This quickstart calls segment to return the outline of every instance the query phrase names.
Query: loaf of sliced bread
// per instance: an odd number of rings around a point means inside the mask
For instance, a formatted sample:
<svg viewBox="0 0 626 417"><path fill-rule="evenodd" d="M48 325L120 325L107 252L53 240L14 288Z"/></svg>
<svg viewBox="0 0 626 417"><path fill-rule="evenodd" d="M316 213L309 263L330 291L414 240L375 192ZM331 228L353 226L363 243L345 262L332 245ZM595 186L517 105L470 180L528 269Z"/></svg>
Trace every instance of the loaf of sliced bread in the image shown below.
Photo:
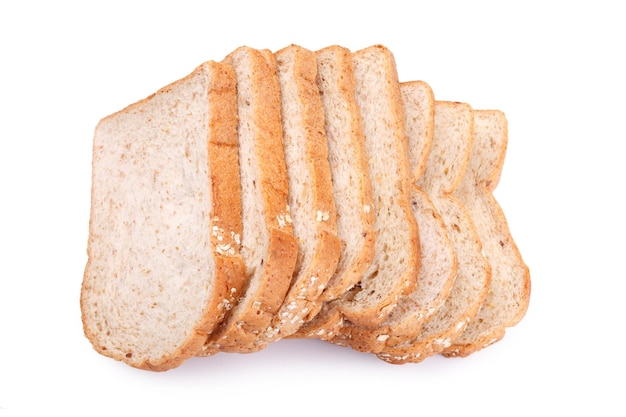
<svg viewBox="0 0 626 417"><path fill-rule="evenodd" d="M446 231L444 222L427 194L415 185L411 195L411 207L413 214L419 225L420 241L422 260L417 285L413 292L400 298L397 306L381 325L372 327L357 326L347 323L336 334L335 343L351 347L356 350L375 353L381 351L387 344L394 345L403 340L417 336L423 323L435 312L448 296L456 274L457 266L456 253ZM401 91L405 108L407 132L411 165L415 182L421 177L430 153L434 123L434 95L429 85L421 81L401 83Z"/></svg>
<svg viewBox="0 0 626 417"><path fill-rule="evenodd" d="M355 95L363 123L366 152L374 202L372 207L366 207L365 211L372 210L374 215L375 251L373 261L357 285L340 298L338 307L343 315L354 325L373 326L381 324L395 307L400 297L414 291L421 260L418 225L411 211L411 174L406 133L404 110L394 57L390 50L380 45L375 45L353 53L353 63L355 79Z"/></svg>
<svg viewBox="0 0 626 417"><path fill-rule="evenodd" d="M289 336L296 332L302 324L320 311L323 304L320 297L334 273L340 256L341 245L337 233L337 213L334 200L332 180L328 156L328 148L324 124L324 109L316 83L317 67L315 53L298 45L291 45L275 52L278 79L280 84L284 151L289 189L288 198L294 234L298 241L298 256L288 292L282 304L269 325L256 342L261 348L273 341Z"/></svg>
<svg viewBox="0 0 626 417"><path fill-rule="evenodd" d="M445 301L422 327L417 336L385 347L377 356L381 359L394 364L410 362L419 362L434 354L440 353L458 337L476 315L486 295L491 275L490 267L482 252L482 246L475 227L463 205L453 194L462 179L468 164L473 138L473 111L468 104L462 103L437 101L435 105L435 126L432 147L423 175L418 182L430 196L433 203L443 220L457 255L457 273L450 292Z"/></svg>
<svg viewBox="0 0 626 417"><path fill-rule="evenodd" d="M473 109L468 103L436 101L431 87L424 81L399 82L394 55L380 44L354 52L335 44L315 52L293 44L275 52L242 46L219 62L207 61L188 75L140 101L101 120L94 133L88 255L81 288L80 303L84 333L97 352L140 369L163 371L176 367L192 356L256 352L283 338L315 338L369 353L390 364L416 363L436 354L465 357L500 340L527 312L530 294L530 275L493 193L499 181L508 139L508 123L502 111Z"/></svg>
<svg viewBox="0 0 626 417"><path fill-rule="evenodd" d="M369 176L361 115L355 97L355 82L351 50L337 45L327 47L316 52L317 64L317 83L324 108L326 131L334 197L337 210L337 229L341 244L341 253L336 271L329 281L321 297L324 302L323 311L307 322L292 336L303 337L328 338L334 336L334 330L342 325L342 316L332 301L338 299L349 289L359 282L372 261L375 248L374 218L371 181Z"/></svg>
<svg viewBox="0 0 626 417"><path fill-rule="evenodd" d="M186 359L197 354L210 334L222 320L231 289L239 287L243 279L243 261L239 251L239 240L242 232L239 169L237 150L236 82L232 69L224 64L207 61L189 75L167 86L145 99L101 120L95 131L93 145L92 189L87 262L80 297L84 333L99 353L138 368L162 371L178 366Z"/></svg>
<svg viewBox="0 0 626 417"><path fill-rule="evenodd" d="M401 90L407 116L407 134L409 146L409 156L415 184L412 194L412 210L420 227L420 235L422 262L415 291L402 301L402 307L391 314L392 330L387 344L396 344L399 338L416 336L423 325L443 303L450 293L457 271L458 263L455 249L447 233L444 221L428 193L419 184L423 176L431 153L435 124L435 98L431 88L425 81L415 81L401 83Z"/></svg>
<svg viewBox="0 0 626 417"><path fill-rule="evenodd" d="M243 230L241 236L242 254L246 267L246 285L235 292L237 300L232 301L232 311L203 348L202 355L214 354L219 351L244 353L256 350L254 342L265 329L282 304L291 282L291 274L295 265L297 253L297 243L293 233L287 199L288 193L286 168L282 146L282 133L280 99L280 91L273 54L266 50L258 50L248 47L240 47L227 56L223 62L233 68L237 81L238 130L243 216Z"/></svg>
<svg viewBox="0 0 626 417"><path fill-rule="evenodd" d="M508 140L508 126L504 112L493 110L474 111L474 141L468 168L460 186L455 193L467 209L480 237L485 255L491 265L492 275L491 284L485 300L476 318L471 322L466 330L443 351L444 356L466 356L500 340L504 335L506 328L516 325L524 315L528 306L530 294L530 278L529 271L512 237L504 214L493 194L500 178Z"/></svg>

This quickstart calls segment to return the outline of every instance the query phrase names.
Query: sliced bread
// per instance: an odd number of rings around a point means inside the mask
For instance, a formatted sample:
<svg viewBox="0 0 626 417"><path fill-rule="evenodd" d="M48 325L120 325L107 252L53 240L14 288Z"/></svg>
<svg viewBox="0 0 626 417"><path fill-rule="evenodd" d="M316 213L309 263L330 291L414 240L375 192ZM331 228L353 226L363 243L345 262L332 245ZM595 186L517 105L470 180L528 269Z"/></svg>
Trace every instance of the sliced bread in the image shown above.
<svg viewBox="0 0 626 417"><path fill-rule="evenodd" d="M351 50L337 45L327 47L316 52L317 66L317 82L325 112L325 125L333 187L333 193L337 210L337 226L338 236L341 240L341 254L336 271L329 281L321 297L324 302L323 311L304 324L294 336L303 337L328 338L334 335L334 330L342 325L342 316L332 301L341 297L346 291L359 282L372 261L375 248L375 240L372 189L368 169L361 116L355 97L355 82Z"/></svg>
<svg viewBox="0 0 626 417"><path fill-rule="evenodd" d="M317 67L315 53L298 45L290 45L275 53L278 78L280 84L284 151L289 189L288 198L293 229L299 245L297 260L288 292L278 311L256 343L262 348L271 342L294 334L302 324L320 311L323 303L320 297L336 269L340 256L341 244L337 234L337 213L333 195L332 180L328 156L328 148L324 124L324 110L316 82Z"/></svg>
<svg viewBox="0 0 626 417"><path fill-rule="evenodd" d="M214 354L219 351L245 353L258 350L254 342L269 323L280 307L289 288L298 250L291 224L287 198L288 192L286 166L282 149L282 133L280 99L280 92L273 54L266 50L258 50L248 47L240 47L227 56L224 61L233 68L237 79L237 98L239 118L238 132L243 212L243 230L241 236L242 254L246 267L246 285L235 292L237 299L231 301L232 311L203 348L202 355Z"/></svg>
<svg viewBox="0 0 626 417"><path fill-rule="evenodd" d="M343 315L354 325L373 326L379 325L395 307L400 297L414 291L421 260L418 227L417 223L411 211L411 174L405 125L405 117L394 57L390 50L380 45L375 45L353 53L353 63L355 79L355 95L364 127L365 146L374 202L370 209L374 215L374 230L376 235L374 259L357 285L338 301L338 307Z"/></svg>
<svg viewBox="0 0 626 417"><path fill-rule="evenodd" d="M322 295L322 301L331 301L344 294L346 290L358 283L373 259L375 240L372 191L365 148L363 126L358 106L355 97L355 82L351 52L346 48L338 46L331 46L316 52L317 67L318 71L316 80L324 109L326 134L334 198L337 210L337 232L342 244L340 258L335 272L329 281Z"/></svg>
<svg viewBox="0 0 626 417"><path fill-rule="evenodd" d="M236 82L232 69L224 64L207 61L189 75L163 88L154 94L100 121L94 133L91 207L87 261L82 286L80 300L85 335L99 353L138 368L163 371L173 368L197 353L223 317L228 296L243 280L243 261L239 253L239 237L241 233L241 210L237 146ZM220 230L221 241L210 232Z"/></svg>
<svg viewBox="0 0 626 417"><path fill-rule="evenodd" d="M431 152L435 123L435 100L434 93L429 84L424 81L419 80L415 81L403 82L399 85L405 110L409 160L412 171L412 183L417 183L423 175Z"/></svg>
<svg viewBox="0 0 626 417"><path fill-rule="evenodd" d="M530 277L529 272L512 237L504 213L492 193L499 181L507 145L508 135L508 125L504 113L494 110L474 111L474 141L468 169L460 186L455 193L467 209L480 237L485 255L491 265L492 277L489 291L477 317L471 322L465 331L442 352L446 356L467 356L501 339L504 335L506 328L516 325L522 318L527 310L530 294Z"/></svg>
<svg viewBox="0 0 626 417"><path fill-rule="evenodd" d="M335 342L365 352L379 352L388 344L394 345L401 341L418 335L422 325L439 307L448 295L456 275L457 265L456 253L446 231L444 223L427 193L414 185L411 196L411 206L413 214L419 225L420 241L422 260L417 285L413 292L400 298L397 306L381 325L373 327L356 326L346 323L337 334ZM431 148L434 125L434 95L429 85L421 81L401 83L401 91L405 108L410 160L415 182L420 178L424 170Z"/></svg>
<svg viewBox="0 0 626 417"><path fill-rule="evenodd" d="M422 361L427 357L441 352L462 332L476 315L486 295L491 275L490 267L482 253L482 246L475 227L465 208L453 193L463 177L469 160L473 137L473 111L469 105L462 103L437 101L435 105L435 127L431 152L422 177L418 182L430 196L433 203L443 220L457 255L457 273L449 295L433 315L423 325L417 337L412 338L389 345L376 354L380 359L396 364Z"/></svg>

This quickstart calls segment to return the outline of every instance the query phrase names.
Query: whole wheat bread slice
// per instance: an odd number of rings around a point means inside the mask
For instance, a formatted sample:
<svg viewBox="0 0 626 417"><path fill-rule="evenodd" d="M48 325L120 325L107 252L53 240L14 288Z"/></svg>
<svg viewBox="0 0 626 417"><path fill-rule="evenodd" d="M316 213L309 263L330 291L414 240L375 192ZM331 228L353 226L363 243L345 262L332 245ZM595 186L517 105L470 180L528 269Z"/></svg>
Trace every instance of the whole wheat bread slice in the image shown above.
<svg viewBox="0 0 626 417"><path fill-rule="evenodd" d="M291 283L291 275L295 265L298 247L293 233L287 197L288 193L287 174L283 151L280 99L280 90L273 53L266 50L258 50L248 47L240 47L227 56L224 61L235 70L237 81L239 122L238 135L241 165L242 199L243 209L242 254L246 267L246 285L235 292L237 300L232 301L232 310L210 340L203 347L202 355L214 354L219 351L245 353L258 350L255 341L269 324L281 305Z"/></svg>
<svg viewBox="0 0 626 417"><path fill-rule="evenodd" d="M222 64L207 61L189 75L167 86L145 99L101 120L94 133L91 207L87 263L82 284L80 301L85 334L98 352L137 368L164 371L177 366L200 350L207 337L224 316L225 301L242 280L243 266L238 240L241 233L241 210L237 149L236 83L232 68ZM221 231L222 241L210 232L216 228Z"/></svg>
<svg viewBox="0 0 626 417"><path fill-rule="evenodd" d="M504 112L493 110L474 111L474 142L468 168L461 184L455 193L467 209L480 237L485 255L491 265L492 277L489 291L478 315L452 344L442 352L446 356L466 356L492 344L501 339L504 335L506 328L516 325L524 316L528 306L530 294L530 274L512 237L504 214L493 193L499 181L505 156L508 138L508 126Z"/></svg>
<svg viewBox="0 0 626 417"><path fill-rule="evenodd" d="M373 259L375 245L374 218L372 210L372 187L368 171L363 126L358 106L355 97L355 83L351 52L346 48L338 46L331 46L316 52L317 67L318 71L316 80L324 109L329 158L333 189L333 194L338 213L337 220L338 235L342 242L340 259L336 270L322 294L322 301L331 301L342 295L360 280Z"/></svg>
<svg viewBox="0 0 626 417"><path fill-rule="evenodd" d="M375 241L372 190L368 169L362 120L355 96L355 82L351 50L335 45L316 51L317 67L317 82L325 112L325 125L333 187L333 193L337 209L337 224L338 236L341 240L341 255L336 269L321 297L324 302L323 311L304 324L293 337L301 337L328 338L334 336L334 330L342 325L342 316L332 301L342 296L346 291L359 282L366 270L370 265L374 255Z"/></svg>
<svg viewBox="0 0 626 417"><path fill-rule="evenodd" d="M280 87L283 131L283 143L289 188L288 198L294 234L298 240L299 247L297 260L290 287L282 305L257 343L261 348L271 342L294 334L302 324L320 311L322 304L320 297L336 269L340 254L340 241L337 235L337 213L333 195L333 190L324 123L324 111L316 81L317 67L315 53L298 45L290 45L275 53L278 77Z"/></svg>
<svg viewBox="0 0 626 417"><path fill-rule="evenodd" d="M343 315L354 325L373 326L379 325L395 307L400 297L414 291L421 260L418 227L417 223L411 211L411 172L408 154L404 111L394 57L390 50L380 45L375 45L353 53L353 64L356 83L355 96L363 122L369 174L372 185L374 205L370 208L375 216L374 228L376 235L374 260L358 284L338 301L338 307Z"/></svg>
<svg viewBox="0 0 626 417"><path fill-rule="evenodd" d="M490 282L491 273L489 264L482 253L482 245L475 227L463 205L453 194L462 179L468 163L473 139L473 111L469 105L462 103L437 101L435 105L435 128L431 152L423 175L418 182L429 195L438 212L446 225L446 229L455 249L458 263L457 272L451 291L445 301L422 327L417 337L386 346L381 352L376 353L377 357L385 361L396 364L422 361L427 357L441 352L451 344L463 331L478 312L486 295Z"/></svg>
<svg viewBox="0 0 626 417"><path fill-rule="evenodd" d="M415 185L411 195L411 205L413 214L419 225L422 260L417 285L413 292L400 298L397 306L381 325L373 327L356 326L346 323L337 334L335 342L365 352L380 352L388 344L393 345L418 335L423 323L429 319L444 301L449 293L457 271L457 262L456 253L447 233L444 222L427 194ZM425 168L431 148L434 125L434 95L429 85L422 81L414 81L400 84L405 110L410 159L415 181L419 180Z"/></svg>

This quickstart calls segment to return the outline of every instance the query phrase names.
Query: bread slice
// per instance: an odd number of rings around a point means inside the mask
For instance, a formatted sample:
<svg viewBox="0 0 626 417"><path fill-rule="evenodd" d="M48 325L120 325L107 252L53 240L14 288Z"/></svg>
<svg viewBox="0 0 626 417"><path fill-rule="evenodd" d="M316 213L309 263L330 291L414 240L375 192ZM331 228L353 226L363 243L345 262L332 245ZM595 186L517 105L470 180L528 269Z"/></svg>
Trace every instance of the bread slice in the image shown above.
<svg viewBox="0 0 626 417"><path fill-rule="evenodd" d="M240 47L227 56L224 61L233 68L237 79L237 99L239 116L238 133L240 151L243 213L242 252L246 267L246 287L237 289L238 301L233 301L232 311L203 349L202 355L214 354L219 351L245 353L259 350L254 342L269 324L281 305L291 283L291 275L295 265L298 247L293 231L287 197L288 193L287 174L283 150L280 99L280 90L273 54L267 50L258 50L248 47Z"/></svg>
<svg viewBox="0 0 626 417"><path fill-rule="evenodd" d="M418 182L428 194L445 224L446 229L455 249L458 263L457 274L450 292L444 303L422 327L417 337L386 346L381 352L375 353L380 359L396 364L422 361L427 357L441 352L462 332L476 315L486 295L491 275L490 267L482 253L482 245L474 225L465 208L453 193L462 179L468 163L473 139L473 112L469 104L437 101L435 105L435 128L431 152L423 175Z"/></svg>
<svg viewBox="0 0 626 417"><path fill-rule="evenodd" d="M506 117L501 111L493 110L474 111L474 142L468 168L460 186L455 193L467 209L480 237L485 255L491 265L492 277L489 291L477 317L470 323L466 330L443 351L444 356L467 356L503 338L506 328L516 325L524 316L528 306L530 294L530 274L512 237L504 214L493 193L499 181L508 140L508 129Z"/></svg>
<svg viewBox="0 0 626 417"><path fill-rule="evenodd" d="M417 336L424 322L428 320L445 300L449 293L457 271L457 262L456 253L446 231L444 222L427 194L415 185L411 195L411 206L413 214L419 226L422 261L417 284L413 292L400 298L397 306L381 325L373 327L356 326L347 323L337 333L335 343L351 347L357 350L367 352L380 352L387 344L394 345L403 340ZM431 148L434 125L434 95L429 85L423 81L405 82L400 85L406 114L406 125L409 147L409 153L415 181L420 178L425 168Z"/></svg>
<svg viewBox="0 0 626 417"><path fill-rule="evenodd" d="M380 45L375 45L353 53L353 62L356 84L355 95L364 126L366 154L369 162L368 167L372 185L374 204L369 210L373 211L375 219L374 229L376 234L375 253L372 263L358 284L341 299L338 307L343 315L354 325L375 326L383 322L396 305L400 297L414 291L421 260L418 227L417 223L411 211L411 172L409 163L404 111L394 58L390 50Z"/></svg>
<svg viewBox="0 0 626 417"><path fill-rule="evenodd" d="M137 368L164 371L175 367L198 352L210 333L224 316L224 303L233 288L242 281L243 261L239 253L238 239L241 234L241 210L237 149L236 83L232 68L219 63L208 62L199 66L189 75L163 88L154 94L100 121L94 133L91 205L87 263L82 284L80 302L85 335L99 353ZM210 232L220 230L221 241Z"/></svg>
<svg viewBox="0 0 626 417"><path fill-rule="evenodd" d="M331 46L316 52L317 70L316 82L319 89L325 116L325 129L327 137L330 167L332 178L333 194L338 213L337 220L338 235L342 242L340 259L335 272L322 294L322 301L331 301L344 294L346 290L358 283L366 270L370 265L374 255L375 241L372 188L368 170L362 120L355 97L355 83L351 50L340 46Z"/></svg>
<svg viewBox="0 0 626 417"><path fill-rule="evenodd" d="M317 67L314 52L297 45L290 45L275 53L281 96L283 143L289 189L289 203L293 229L299 245L298 256L289 290L278 312L257 343L262 347L273 341L292 335L306 321L322 308L321 295L337 266L340 254L340 241L337 235L337 214L334 200L324 123L324 111L316 81Z"/></svg>
<svg viewBox="0 0 626 417"><path fill-rule="evenodd" d="M341 254L336 271L329 281L320 298L325 302L322 312L304 324L293 337L304 337L326 338L334 335L333 330L342 325L342 316L332 301L341 297L346 291L359 282L366 270L370 265L374 256L375 240L372 189L368 169L361 116L355 97L355 82L351 50L334 44L316 52L317 66L317 82L325 114L325 124L334 197L337 210L337 227L338 235L341 240Z"/></svg>

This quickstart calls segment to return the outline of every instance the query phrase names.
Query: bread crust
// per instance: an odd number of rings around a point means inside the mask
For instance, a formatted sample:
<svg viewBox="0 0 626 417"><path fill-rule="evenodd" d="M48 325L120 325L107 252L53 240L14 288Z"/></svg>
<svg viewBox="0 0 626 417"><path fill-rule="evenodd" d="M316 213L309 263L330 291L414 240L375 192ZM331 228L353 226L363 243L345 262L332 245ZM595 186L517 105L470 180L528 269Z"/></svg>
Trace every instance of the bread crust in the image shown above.
<svg viewBox="0 0 626 417"><path fill-rule="evenodd" d="M232 304L245 284L245 268L241 252L242 217L241 184L239 170L237 127L238 119L236 98L232 94L232 90L236 91L236 80L234 72L230 67L220 64L221 71L228 75L228 99L216 102L212 109L214 116L211 121L211 129L215 130L209 141L209 149L208 156L210 166L215 167L210 173L210 179L213 192L213 216L211 220L211 238L213 245L216 259L219 263L218 270L224 275L217 282L225 284L217 286L220 291L213 300L212 309L218 310L217 324L221 324L228 312L228 306ZM207 339L213 330L218 326L213 326L207 333ZM214 88L219 91L222 87L216 84Z"/></svg>
<svg viewBox="0 0 626 417"><path fill-rule="evenodd" d="M334 301L323 303L321 310L310 320L306 322L299 328L297 332L289 336L289 338L312 338L321 340L330 341L337 336L345 324L344 317L336 306Z"/></svg>
<svg viewBox="0 0 626 417"><path fill-rule="evenodd" d="M263 275L260 279L260 284L253 298L246 298L246 304L240 306L241 312L233 319L217 330L212 338L202 347L201 356L208 356L219 352L240 353L251 353L261 349L256 343L260 333L270 322L276 313L285 296L287 286L285 284L285 272L293 269L297 247L292 234L274 228L270 233L269 252L267 258ZM291 278L287 274L287 279Z"/></svg>

